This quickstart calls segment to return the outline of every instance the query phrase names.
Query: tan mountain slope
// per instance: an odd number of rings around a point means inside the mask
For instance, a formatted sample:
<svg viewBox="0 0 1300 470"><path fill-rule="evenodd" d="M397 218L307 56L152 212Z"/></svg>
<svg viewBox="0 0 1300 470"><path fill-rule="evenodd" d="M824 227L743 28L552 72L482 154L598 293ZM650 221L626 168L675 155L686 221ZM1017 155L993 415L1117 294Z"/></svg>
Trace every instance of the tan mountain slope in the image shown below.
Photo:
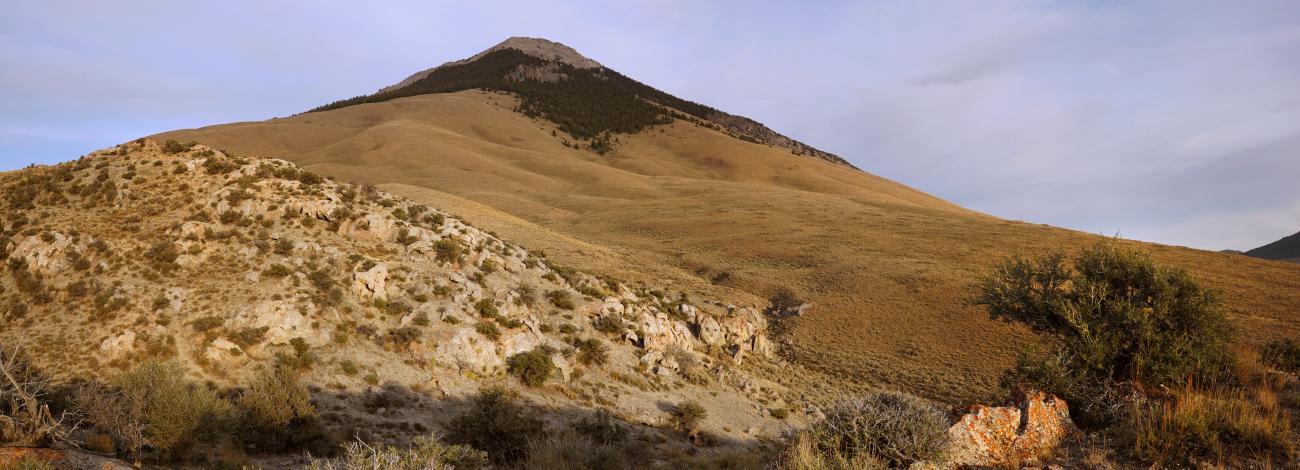
<svg viewBox="0 0 1300 470"><path fill-rule="evenodd" d="M455 208L475 223L544 250L560 262L635 279L668 282L685 290L753 303L786 288L814 305L804 316L784 322L786 352L799 363L841 379L841 388L876 382L904 387L928 396L955 400L983 396L995 389L998 376L1033 336L1022 328L993 322L981 310L965 305L974 278L1003 255L1059 249L1072 250L1099 237L1046 226L1002 220L969 211L903 185L843 166L732 138L714 130L679 120L632 135L618 135L614 150L605 156L565 145L567 138L549 122L513 113L516 103L508 94L466 91L448 94L425 95L259 122L239 123L159 134L160 139L193 140L220 148L287 159L312 170L348 181L374 184L418 201ZM1255 341L1300 333L1300 272L1293 265L1181 248L1141 244L1160 260L1186 267L1210 285L1224 290L1230 307L1247 340Z"/></svg>
<svg viewBox="0 0 1300 470"><path fill-rule="evenodd" d="M326 424L345 439L364 434L385 443L402 443L442 425L483 385L503 385L519 391L559 429L599 408L609 410L661 456L689 444L660 430L674 404L695 399L709 411L703 429L725 444L752 445L804 420L816 407L774 381L781 365L766 337L766 322L758 307L715 302L659 285L628 283L571 269L430 207L366 187L329 181L281 160L229 155L203 146L162 146L143 139L56 166L37 167L0 176L0 254L7 264L0 280L0 343L23 344L39 369L60 381L107 381L146 360L175 360L189 377L225 387L247 387L251 378L277 362L300 369ZM520 355L542 355L548 365L538 383L520 384L515 364ZM574 251L605 251L577 243ZM550 243L565 244L572 240L556 235ZM542 232L519 221L528 233Z"/></svg>

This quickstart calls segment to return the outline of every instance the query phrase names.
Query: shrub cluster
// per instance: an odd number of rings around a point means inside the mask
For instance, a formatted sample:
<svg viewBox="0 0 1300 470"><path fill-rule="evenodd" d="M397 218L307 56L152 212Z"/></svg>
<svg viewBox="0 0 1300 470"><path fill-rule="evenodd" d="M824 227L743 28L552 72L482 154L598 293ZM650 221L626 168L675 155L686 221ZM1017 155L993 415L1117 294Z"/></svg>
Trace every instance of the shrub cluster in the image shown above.
<svg viewBox="0 0 1300 470"><path fill-rule="evenodd" d="M1084 250L1068 264L1063 254L1053 254L1035 259L1014 256L1002 262L993 272L980 279L975 303L986 307L993 318L1023 323L1058 340L1055 348L1043 354L1025 354L1004 379L1004 386L1025 384L1065 397L1083 425L1113 424L1124 417L1133 390L1144 387L1177 386L1189 379L1214 380L1226 373L1233 362L1228 346L1232 331L1215 292L1202 288L1183 270L1159 265L1143 254L1119 248L1116 242L1106 241Z"/></svg>
<svg viewBox="0 0 1300 470"><path fill-rule="evenodd" d="M823 419L793 437L781 456L781 469L844 469L905 468L917 461L932 459L940 455L948 439L946 414L934 404L920 398L900 392L876 392L860 397L847 399L830 408Z"/></svg>
<svg viewBox="0 0 1300 470"><path fill-rule="evenodd" d="M521 382L531 387L541 387L557 368L552 360L551 355L554 351L545 346L539 346L531 350L511 356L508 360L508 372L519 378Z"/></svg>

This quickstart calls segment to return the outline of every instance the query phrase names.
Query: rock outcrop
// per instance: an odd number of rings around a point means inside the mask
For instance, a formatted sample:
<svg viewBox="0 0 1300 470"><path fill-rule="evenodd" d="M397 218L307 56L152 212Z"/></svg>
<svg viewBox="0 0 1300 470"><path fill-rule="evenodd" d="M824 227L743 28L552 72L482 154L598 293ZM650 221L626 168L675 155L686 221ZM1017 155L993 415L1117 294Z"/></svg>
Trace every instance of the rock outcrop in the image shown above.
<svg viewBox="0 0 1300 470"><path fill-rule="evenodd" d="M1025 464L1034 464L1049 456L1063 441L1080 433L1069 417L1069 410L1065 400L1039 392L1031 392L1020 398L1014 406L997 407L974 405L968 408L948 430L950 440L941 462L921 462L911 468L918 470L928 470L970 468L1017 468Z"/></svg>

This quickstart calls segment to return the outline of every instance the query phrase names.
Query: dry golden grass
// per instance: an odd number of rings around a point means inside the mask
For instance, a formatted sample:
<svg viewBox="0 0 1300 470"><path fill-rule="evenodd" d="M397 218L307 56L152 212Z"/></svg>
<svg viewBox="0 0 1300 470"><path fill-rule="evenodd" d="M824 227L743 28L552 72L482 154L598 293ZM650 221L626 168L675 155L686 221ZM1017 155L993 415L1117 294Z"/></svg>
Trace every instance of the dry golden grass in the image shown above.
<svg viewBox="0 0 1300 470"><path fill-rule="evenodd" d="M1071 251L1094 242L1098 236L1041 225L1003 220L969 211L889 180L829 163L738 140L689 124L679 123L620 138L617 151L606 157L564 146L565 135L552 136L553 126L512 113L513 99L503 95L472 91L422 96L261 122L232 124L160 134L159 139L194 140L236 152L288 159L319 173L354 182L377 184L400 195L448 210L530 248L545 250L553 260L638 281L670 282L676 288L743 303L758 303L783 286L816 305L808 314L789 323L785 340L789 355L844 388L873 383L902 387L929 397L958 400L987 397L1019 348L1034 339L1024 328L992 322L983 311L966 305L972 279L1002 256L1058 249ZM1249 344L1300 333L1300 269L1292 264L1155 244L1139 244L1161 262L1185 267L1206 284L1223 290L1232 316Z"/></svg>

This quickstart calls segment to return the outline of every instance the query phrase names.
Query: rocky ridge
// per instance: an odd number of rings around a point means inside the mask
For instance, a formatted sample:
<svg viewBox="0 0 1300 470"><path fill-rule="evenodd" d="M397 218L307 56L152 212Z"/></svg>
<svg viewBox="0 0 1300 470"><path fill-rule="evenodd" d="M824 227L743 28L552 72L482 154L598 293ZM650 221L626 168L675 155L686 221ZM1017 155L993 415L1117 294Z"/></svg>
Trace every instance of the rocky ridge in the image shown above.
<svg viewBox="0 0 1300 470"><path fill-rule="evenodd" d="M152 359L178 360L194 378L232 387L278 360L299 360L328 421L399 443L420 427L394 424L427 420L394 408L380 414L359 412L344 400L327 407L328 396L365 396L396 387L433 399L469 396L485 385L500 384L521 390L525 398L547 408L608 409L627 422L655 426L667 419L663 404L697 397L713 409L704 429L738 439L777 435L784 425L769 410L790 408L797 423L808 410L792 393L754 370L775 361L761 308L698 300L655 286L635 286L554 265L538 254L500 239L453 216L368 188L326 180L281 160L231 155L209 147L140 140L94 153L77 161L4 175L0 241L8 272L0 283L0 330L25 338L34 363L59 380L105 380L139 362ZM509 358L533 350L548 355L558 368L543 387L523 387L507 374Z"/></svg>

